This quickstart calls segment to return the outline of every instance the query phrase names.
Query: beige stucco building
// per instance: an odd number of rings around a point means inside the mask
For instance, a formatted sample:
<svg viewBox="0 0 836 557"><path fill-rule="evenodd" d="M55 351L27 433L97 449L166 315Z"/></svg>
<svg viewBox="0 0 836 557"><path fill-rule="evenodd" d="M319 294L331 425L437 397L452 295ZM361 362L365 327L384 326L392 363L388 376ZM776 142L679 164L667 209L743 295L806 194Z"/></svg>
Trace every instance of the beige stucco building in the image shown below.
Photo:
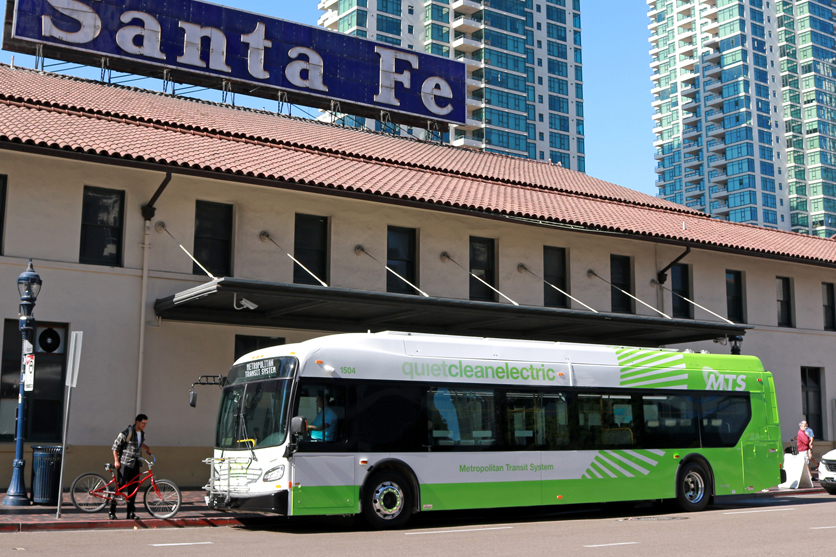
<svg viewBox="0 0 836 557"><path fill-rule="evenodd" d="M159 459L159 473L185 486L202 486L208 474L200 460L211 455L219 389L203 388L197 408L187 406L188 388L199 376L225 374L239 351L283 340L290 343L338 331L395 329L668 347L728 353L728 337L745 332L742 353L756 355L775 375L784 440L790 440L805 410L820 424L818 453L836 437L836 386L832 289L836 279L836 245L830 240L716 221L686 208L547 164L417 142L274 115L0 66L0 162L5 206L0 263L0 313L5 317L0 415L0 485L9 483L20 354L15 283L30 257L44 282L34 313L39 325L58 330L63 345L52 354L38 354L30 442L56 443L60 427L65 365L61 355L70 331L85 332L78 382L72 396L67 477L98 468L110 458L109 444L139 410L149 415L148 442ZM428 298L387 283L386 262L403 270ZM287 254L307 263L329 287L314 285ZM230 277L213 283L177 244L196 254L214 275ZM653 280L689 247L662 290ZM561 286L575 300L551 296L541 277ZM674 301L671 286L708 310ZM503 296L470 279L468 269L486 278ZM610 282L620 284L648 307L615 291ZM258 305L254 310L240 304L242 297ZM401 255L392 243L405 239Z"/></svg>

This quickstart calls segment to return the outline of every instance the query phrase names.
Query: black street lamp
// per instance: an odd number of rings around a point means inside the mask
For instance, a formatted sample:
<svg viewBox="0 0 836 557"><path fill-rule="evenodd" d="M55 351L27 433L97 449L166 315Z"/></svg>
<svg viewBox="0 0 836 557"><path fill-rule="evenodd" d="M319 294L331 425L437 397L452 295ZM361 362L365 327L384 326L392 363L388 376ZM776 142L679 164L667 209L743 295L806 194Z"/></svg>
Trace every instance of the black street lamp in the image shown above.
<svg viewBox="0 0 836 557"><path fill-rule="evenodd" d="M13 472L11 482L2 505L15 506L28 506L29 502L24 481L25 462L23 458L23 449L25 417L25 389L26 369L27 365L34 367L33 333L35 329L35 320L32 314L42 283L41 279L34 269L30 258L27 269L20 275L17 282L20 295L19 326L23 339L22 346L21 372L19 390L19 400L16 421L16 437L15 458L13 462Z"/></svg>

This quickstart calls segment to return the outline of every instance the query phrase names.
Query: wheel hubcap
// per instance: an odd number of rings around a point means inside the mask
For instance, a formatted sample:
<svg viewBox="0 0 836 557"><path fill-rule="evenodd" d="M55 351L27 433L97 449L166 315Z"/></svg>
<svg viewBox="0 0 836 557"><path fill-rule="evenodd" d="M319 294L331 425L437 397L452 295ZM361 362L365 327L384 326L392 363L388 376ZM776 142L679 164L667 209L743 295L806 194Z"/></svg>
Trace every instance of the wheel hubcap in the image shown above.
<svg viewBox="0 0 836 557"><path fill-rule="evenodd" d="M705 494L705 484L701 475L695 472L689 472L685 477L683 481L683 493L688 502L696 504L701 501Z"/></svg>
<svg viewBox="0 0 836 557"><path fill-rule="evenodd" d="M380 517L386 520L390 520L396 518L401 512L403 508L403 493L400 487L396 484L392 482L384 482L375 489L372 500L373 507L376 514Z"/></svg>

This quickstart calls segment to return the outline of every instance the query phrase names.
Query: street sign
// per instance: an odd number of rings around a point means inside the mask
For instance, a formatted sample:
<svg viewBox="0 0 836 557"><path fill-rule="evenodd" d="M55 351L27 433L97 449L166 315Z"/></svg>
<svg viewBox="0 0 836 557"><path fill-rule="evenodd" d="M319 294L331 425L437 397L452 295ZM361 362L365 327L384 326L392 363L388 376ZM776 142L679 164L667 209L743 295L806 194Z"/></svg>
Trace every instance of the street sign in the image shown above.
<svg viewBox="0 0 836 557"><path fill-rule="evenodd" d="M24 355L24 391L34 391L35 362L35 358L34 354Z"/></svg>
<svg viewBox="0 0 836 557"><path fill-rule="evenodd" d="M81 331L74 331L71 335L68 357L68 367L66 377L66 387L76 388L77 384L78 371L81 353L83 334Z"/></svg>
<svg viewBox="0 0 836 557"><path fill-rule="evenodd" d="M384 111L392 121L420 125L432 122L464 123L466 118L466 65L457 61L235 9L196 0L8 0L3 49L131 73L278 100L286 93L288 101L381 120Z"/></svg>

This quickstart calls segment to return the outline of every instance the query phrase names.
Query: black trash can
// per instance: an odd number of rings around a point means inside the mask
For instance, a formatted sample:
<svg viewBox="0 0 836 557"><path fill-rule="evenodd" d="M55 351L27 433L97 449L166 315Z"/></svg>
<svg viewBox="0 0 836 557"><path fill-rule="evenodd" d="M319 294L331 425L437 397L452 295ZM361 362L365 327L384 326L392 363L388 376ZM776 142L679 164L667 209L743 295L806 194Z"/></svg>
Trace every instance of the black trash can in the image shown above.
<svg viewBox="0 0 836 557"><path fill-rule="evenodd" d="M33 446L32 483L32 499L34 504L57 505L58 501L60 476L62 456L62 448L58 446Z"/></svg>

